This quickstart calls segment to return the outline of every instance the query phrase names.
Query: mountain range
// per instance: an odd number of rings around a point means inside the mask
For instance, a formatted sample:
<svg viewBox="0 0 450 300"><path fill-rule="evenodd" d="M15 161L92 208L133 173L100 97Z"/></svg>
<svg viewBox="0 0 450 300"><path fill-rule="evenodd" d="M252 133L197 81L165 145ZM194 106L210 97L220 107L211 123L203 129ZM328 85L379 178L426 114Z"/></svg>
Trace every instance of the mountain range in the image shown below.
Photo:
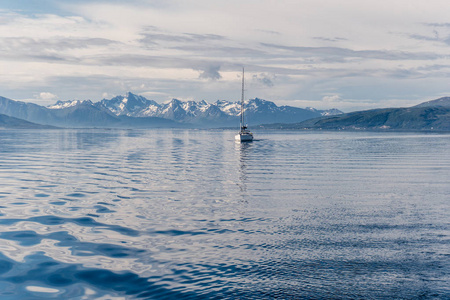
<svg viewBox="0 0 450 300"><path fill-rule="evenodd" d="M240 103L223 100L219 100L211 104L203 100L198 102L194 101L182 101L175 99L165 103L160 104L152 100L149 100L144 97L129 92L124 96L117 96L111 99L104 99L96 103L89 101L59 101L55 104L47 107L51 109L62 109L77 106L81 104L92 105L102 110L106 110L117 116L124 116L141 118L144 117L157 117L171 120L185 124L210 127L230 126L234 126L239 122L240 110ZM278 106L273 102L257 98L245 101L245 114L248 125L254 125L266 122L273 123L282 120L285 122L296 122L324 115L330 115L343 113L337 109L323 110L317 110L313 108L308 108L304 109L288 106Z"/></svg>
<svg viewBox="0 0 450 300"><path fill-rule="evenodd" d="M274 124L260 126L263 128L282 129L343 130L375 130L420 131L424 130L429 131L450 131L450 97L445 97L434 100L425 102L412 107L400 108L391 108L375 109L364 111L360 111L331 116L317 118L306 120L302 122L290 124Z"/></svg>
<svg viewBox="0 0 450 300"><path fill-rule="evenodd" d="M0 129L53 129L57 127L55 127L46 125L42 125L30 122L17 118L12 117L2 114L0 114Z"/></svg>
<svg viewBox="0 0 450 300"><path fill-rule="evenodd" d="M161 104L130 92L123 96L117 96L111 99L104 99L95 103L89 100L58 101L53 105L45 107L30 103L22 102L0 97L0 113L40 124L67 127L138 127L144 128L159 127L234 127L239 123L240 103L221 100L211 104L204 101L189 101L185 102L175 99ZM257 98L245 101L245 113L247 125L254 125L263 123L288 122L298 122L324 115L330 115L343 113L337 109L325 110L318 110L311 108L304 109L288 106L277 106L273 102Z"/></svg>
<svg viewBox="0 0 450 300"><path fill-rule="evenodd" d="M240 112L240 103L221 100L211 103L204 101L182 101L175 99L161 104L132 93L128 93L124 96L117 96L111 99L104 99L95 103L89 100L58 101L53 105L46 107L31 103L22 102L0 97L0 123L0 128L39 128L43 125L74 128L91 127L126 128L156 128L160 127L173 128L190 128L236 127L239 122ZM386 108L344 113L336 109L324 110L317 110L313 108L304 109L288 106L278 106L273 102L257 98L245 101L245 111L246 123L254 128L259 124L270 124L258 126L262 128L316 130L416 130L450 131L450 96L439 99L428 101L415 106L403 108Z"/></svg>

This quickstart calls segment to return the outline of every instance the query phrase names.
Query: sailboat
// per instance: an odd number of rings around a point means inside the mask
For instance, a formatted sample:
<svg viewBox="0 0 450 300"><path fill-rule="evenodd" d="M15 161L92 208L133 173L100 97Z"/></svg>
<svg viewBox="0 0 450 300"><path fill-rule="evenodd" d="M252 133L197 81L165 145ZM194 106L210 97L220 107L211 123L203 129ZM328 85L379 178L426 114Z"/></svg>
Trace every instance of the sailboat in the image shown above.
<svg viewBox="0 0 450 300"><path fill-rule="evenodd" d="M235 136L235 140L241 142L249 142L253 140L253 135L248 129L246 123L245 125L244 112L244 69L243 67L242 76L242 93L241 102L240 123L240 129L239 133Z"/></svg>

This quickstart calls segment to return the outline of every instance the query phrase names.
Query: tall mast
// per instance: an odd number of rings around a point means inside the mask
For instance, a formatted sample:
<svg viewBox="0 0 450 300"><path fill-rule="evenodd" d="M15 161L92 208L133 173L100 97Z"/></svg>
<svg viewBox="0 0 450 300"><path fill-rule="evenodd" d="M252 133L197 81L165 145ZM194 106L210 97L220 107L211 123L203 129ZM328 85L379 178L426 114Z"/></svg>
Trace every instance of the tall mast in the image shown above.
<svg viewBox="0 0 450 300"><path fill-rule="evenodd" d="M244 68L243 66L242 77L242 88L241 105L241 113L240 124L241 130L244 125L245 127L244 122Z"/></svg>

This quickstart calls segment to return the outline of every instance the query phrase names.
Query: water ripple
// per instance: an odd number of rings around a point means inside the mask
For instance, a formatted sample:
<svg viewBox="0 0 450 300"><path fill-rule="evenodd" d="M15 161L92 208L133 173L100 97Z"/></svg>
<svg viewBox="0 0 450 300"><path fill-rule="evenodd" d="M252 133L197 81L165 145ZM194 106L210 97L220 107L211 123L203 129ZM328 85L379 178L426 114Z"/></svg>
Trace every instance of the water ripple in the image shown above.
<svg viewBox="0 0 450 300"><path fill-rule="evenodd" d="M448 135L420 134L293 132L257 132L258 140L245 144L235 143L232 130L117 130L85 129L81 130L0 131L0 299L268 299L445 299L449 298L449 224L450 140Z"/></svg>
<svg viewBox="0 0 450 300"><path fill-rule="evenodd" d="M118 225L110 225L102 223L96 221L92 218L87 217L75 218L66 218L55 216L47 215L49 216L43 216L31 217L27 219L0 219L0 225L12 225L19 222L33 222L38 223L44 225L61 225L71 223L81 226L90 227L99 227L114 231L121 234L129 236L137 236L140 234L139 231L128 228Z"/></svg>

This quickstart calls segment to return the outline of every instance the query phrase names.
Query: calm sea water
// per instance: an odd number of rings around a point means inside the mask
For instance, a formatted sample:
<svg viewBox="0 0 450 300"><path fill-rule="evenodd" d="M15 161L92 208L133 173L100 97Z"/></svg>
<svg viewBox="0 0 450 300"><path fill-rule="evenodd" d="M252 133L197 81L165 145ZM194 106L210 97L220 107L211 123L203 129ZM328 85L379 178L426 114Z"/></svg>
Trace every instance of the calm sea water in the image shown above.
<svg viewBox="0 0 450 300"><path fill-rule="evenodd" d="M293 299L303 298L374 299L450 299L450 135L365 133L258 132L254 143L235 144L233 131L175 130L86 130L4 131L0 132L0 299Z"/></svg>

